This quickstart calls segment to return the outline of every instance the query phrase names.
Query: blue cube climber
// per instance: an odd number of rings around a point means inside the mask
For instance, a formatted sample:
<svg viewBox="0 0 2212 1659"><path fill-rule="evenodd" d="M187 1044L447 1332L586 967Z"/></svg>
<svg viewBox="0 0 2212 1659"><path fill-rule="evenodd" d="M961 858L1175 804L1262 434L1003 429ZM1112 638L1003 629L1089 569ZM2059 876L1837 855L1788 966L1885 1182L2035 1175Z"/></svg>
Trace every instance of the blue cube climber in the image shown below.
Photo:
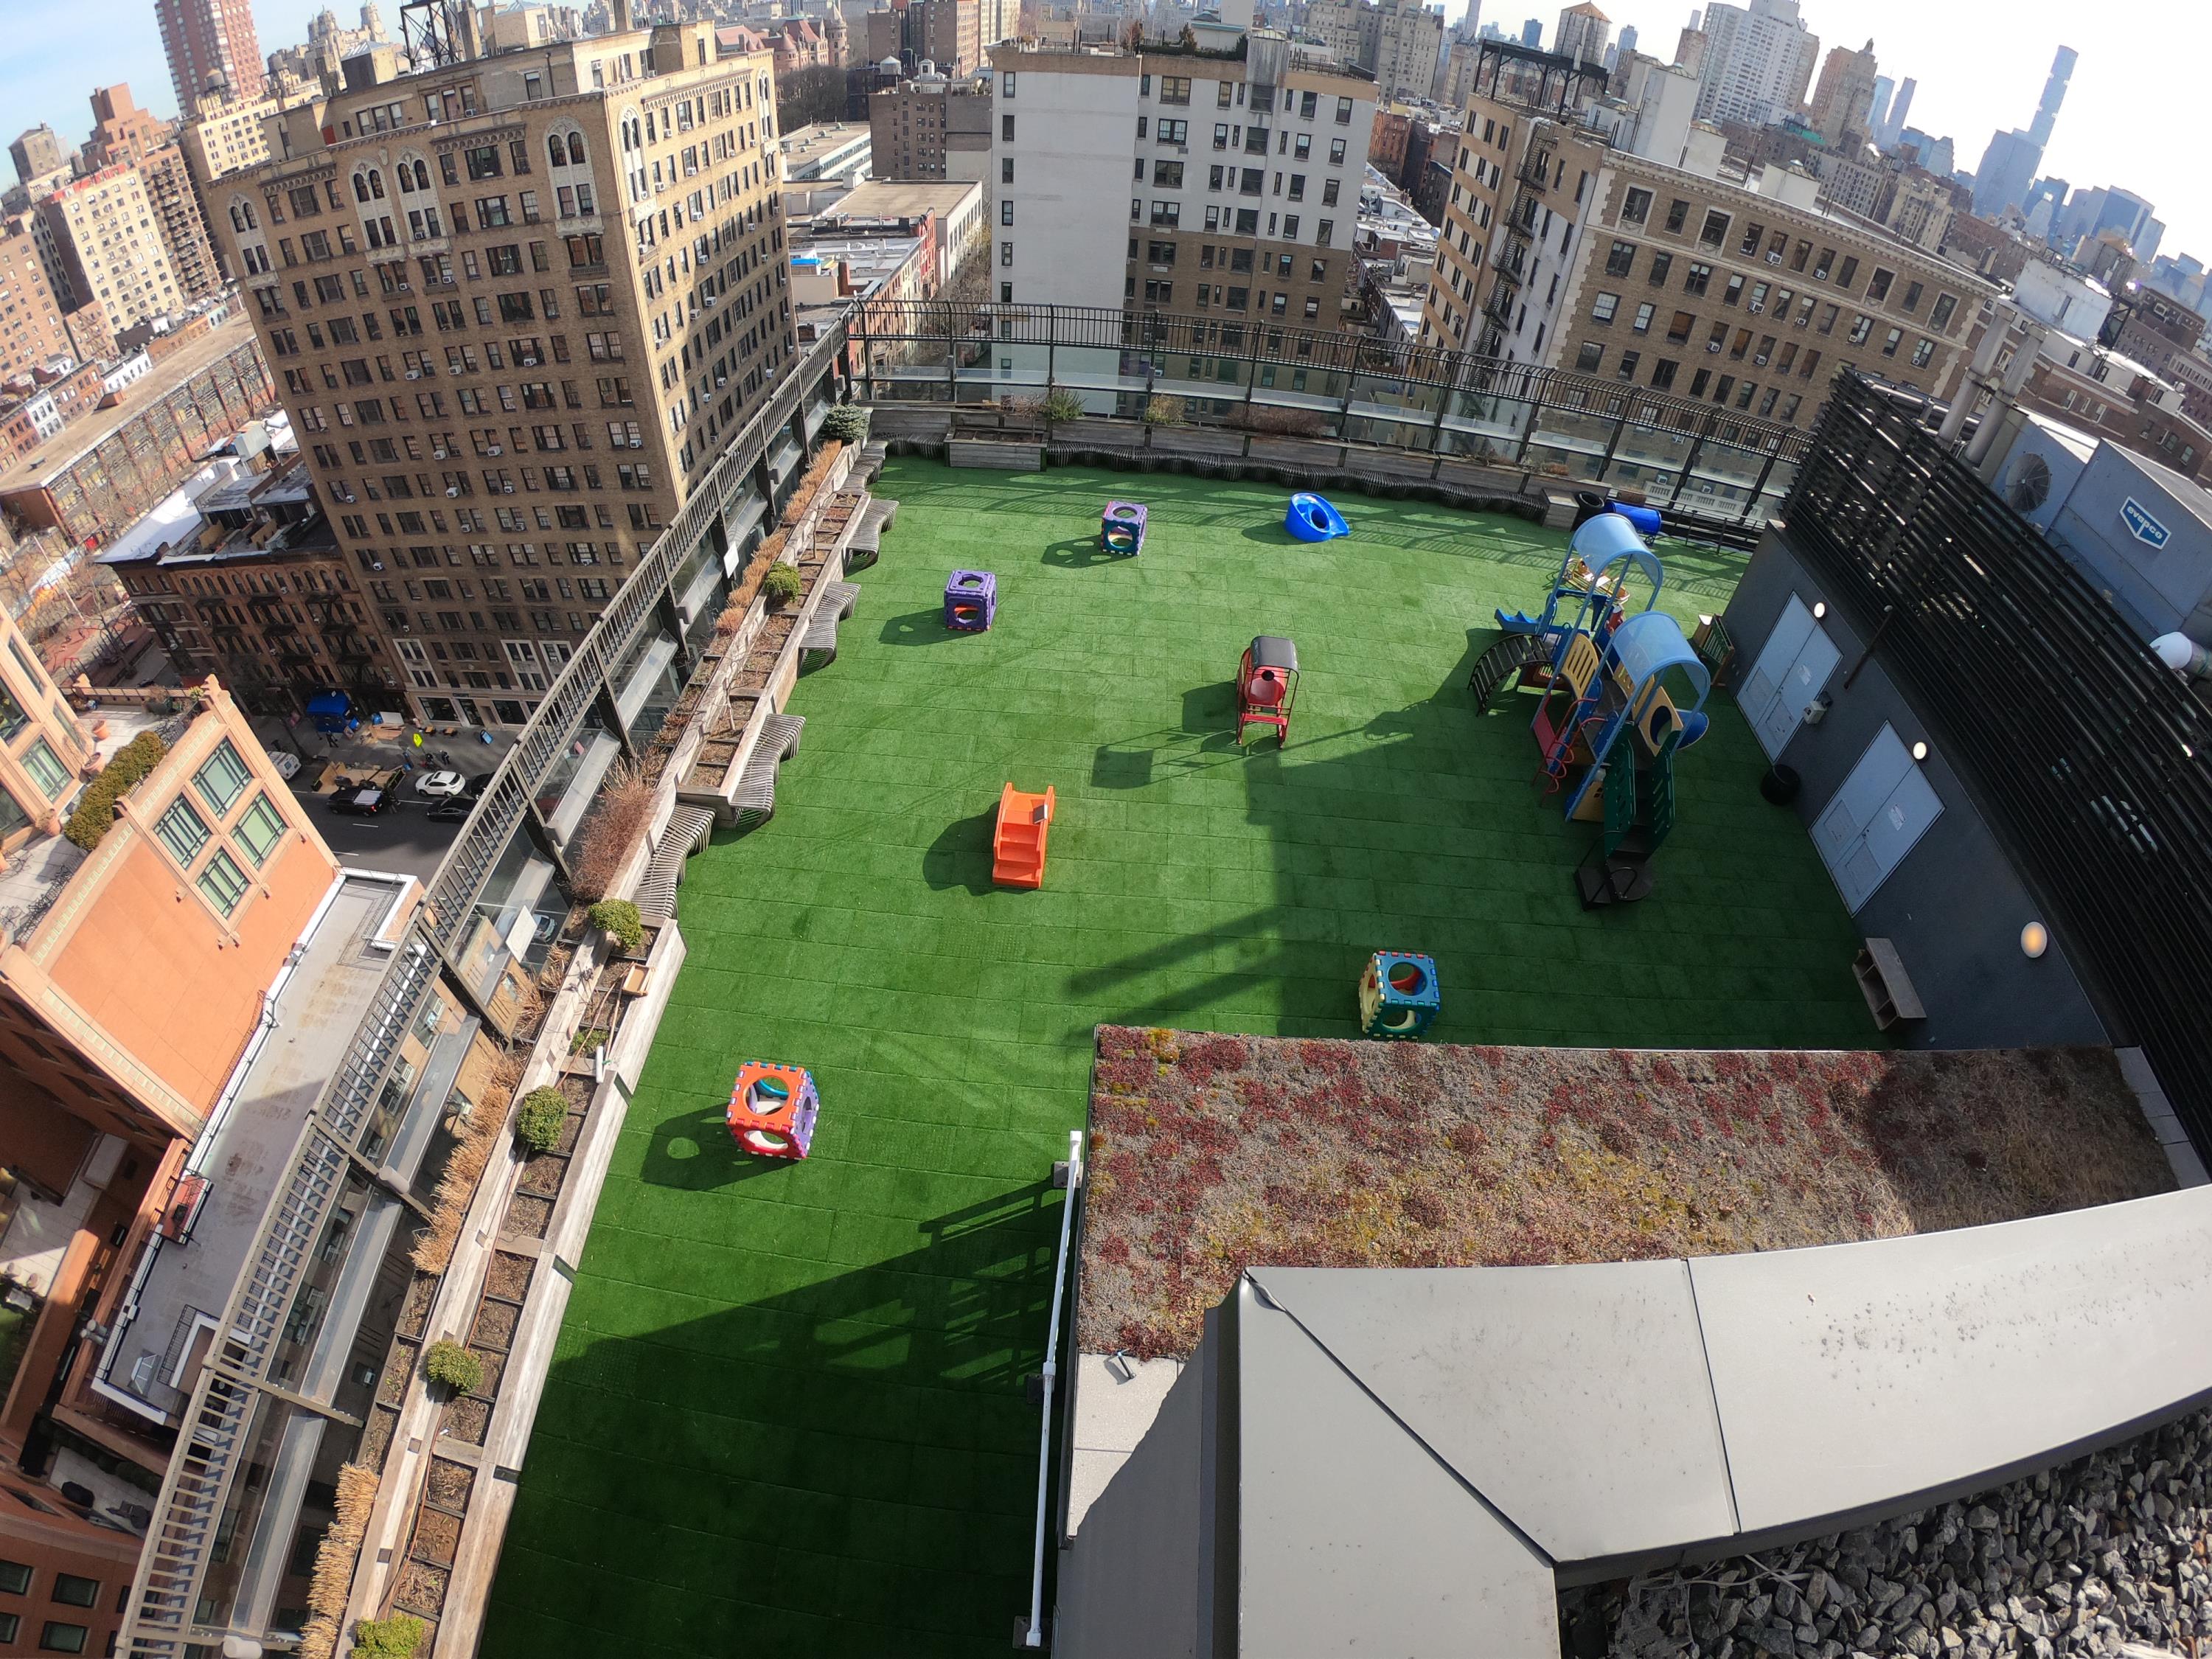
<svg viewBox="0 0 2212 1659"><path fill-rule="evenodd" d="M988 630L994 622L996 604L995 575L988 571L962 569L954 571L947 580L944 594L943 618L945 628L951 631L979 632Z"/></svg>
<svg viewBox="0 0 2212 1659"><path fill-rule="evenodd" d="M1389 1039L1412 1039L1424 1034L1441 1008L1437 969L1433 958L1423 954L1378 951L1371 957L1359 983L1360 1020L1364 1035Z"/></svg>

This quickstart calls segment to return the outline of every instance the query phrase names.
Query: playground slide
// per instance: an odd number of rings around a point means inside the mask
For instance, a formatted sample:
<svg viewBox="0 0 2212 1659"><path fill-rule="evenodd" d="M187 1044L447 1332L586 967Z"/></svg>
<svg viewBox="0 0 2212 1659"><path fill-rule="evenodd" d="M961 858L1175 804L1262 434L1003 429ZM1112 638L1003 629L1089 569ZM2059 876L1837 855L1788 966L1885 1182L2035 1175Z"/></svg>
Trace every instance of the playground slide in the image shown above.
<svg viewBox="0 0 2212 1659"><path fill-rule="evenodd" d="M1049 824L1055 806L1055 793L1052 786L1041 794L1020 792L1010 781L1004 786L994 835L992 880L997 885L1033 889L1041 888Z"/></svg>
<svg viewBox="0 0 2212 1659"><path fill-rule="evenodd" d="M1317 542L1349 536L1349 530L1345 520L1331 503L1317 495L1303 492L1292 495L1285 518L1285 527L1296 538Z"/></svg>
<svg viewBox="0 0 2212 1659"><path fill-rule="evenodd" d="M1545 625L1541 619L1530 617L1522 611L1508 614L1499 608L1494 613L1498 627L1505 633L1516 635L1533 635L1541 632Z"/></svg>

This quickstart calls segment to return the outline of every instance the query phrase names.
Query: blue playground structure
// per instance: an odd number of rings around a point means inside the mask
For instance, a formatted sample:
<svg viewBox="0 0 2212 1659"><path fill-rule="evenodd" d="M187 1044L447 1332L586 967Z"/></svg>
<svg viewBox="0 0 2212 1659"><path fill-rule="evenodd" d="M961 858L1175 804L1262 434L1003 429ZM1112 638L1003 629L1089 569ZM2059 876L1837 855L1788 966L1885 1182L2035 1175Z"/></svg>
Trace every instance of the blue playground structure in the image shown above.
<svg viewBox="0 0 2212 1659"><path fill-rule="evenodd" d="M1302 540L1316 542L1350 536L1349 527L1340 514L1323 497L1302 491L1291 496L1285 519L1285 527L1291 535Z"/></svg>
<svg viewBox="0 0 2212 1659"><path fill-rule="evenodd" d="M1594 594L1604 594L1613 601L1608 613L1597 619L1606 634L1628 612L1628 582L1638 575L1649 584L1641 610L1650 611L1663 586L1663 568L1627 516L1617 510L1594 516L1575 531L1540 617L1532 618L1522 612L1495 611L1499 627L1505 634L1536 636L1547 647L1545 655L1555 659L1562 644L1558 617L1564 599L1583 605Z"/></svg>
<svg viewBox="0 0 2212 1659"><path fill-rule="evenodd" d="M1105 551L1126 556L1134 556L1141 552L1147 531L1148 510L1144 503L1109 501L1101 514L1101 544Z"/></svg>

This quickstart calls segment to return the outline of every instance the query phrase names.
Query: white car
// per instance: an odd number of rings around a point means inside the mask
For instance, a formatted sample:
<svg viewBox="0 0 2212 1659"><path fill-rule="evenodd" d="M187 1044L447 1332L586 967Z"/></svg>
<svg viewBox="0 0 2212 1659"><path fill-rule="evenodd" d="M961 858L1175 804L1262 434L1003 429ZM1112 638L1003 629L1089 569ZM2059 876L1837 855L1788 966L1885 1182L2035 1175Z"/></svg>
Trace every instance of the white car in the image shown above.
<svg viewBox="0 0 2212 1659"><path fill-rule="evenodd" d="M289 781L298 773L301 766L300 757L290 751L280 750L269 750L269 757L272 765L282 778Z"/></svg>
<svg viewBox="0 0 2212 1659"><path fill-rule="evenodd" d="M416 793L419 797L435 799L446 799L461 796L467 787L467 779L461 772L452 770L438 770L422 775L416 783Z"/></svg>

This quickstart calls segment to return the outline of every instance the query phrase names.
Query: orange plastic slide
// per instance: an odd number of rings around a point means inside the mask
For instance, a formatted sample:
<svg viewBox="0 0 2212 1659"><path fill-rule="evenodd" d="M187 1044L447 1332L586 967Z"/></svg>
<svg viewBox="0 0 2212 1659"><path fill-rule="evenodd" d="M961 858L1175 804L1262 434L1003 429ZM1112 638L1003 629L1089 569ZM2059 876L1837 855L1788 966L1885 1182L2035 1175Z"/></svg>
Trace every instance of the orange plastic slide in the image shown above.
<svg viewBox="0 0 2212 1659"><path fill-rule="evenodd" d="M1050 786L1041 794L1021 792L1009 781L1003 788L994 837L993 881L997 885L1032 889L1041 888L1045 860L1048 827L1054 811L1055 793Z"/></svg>

